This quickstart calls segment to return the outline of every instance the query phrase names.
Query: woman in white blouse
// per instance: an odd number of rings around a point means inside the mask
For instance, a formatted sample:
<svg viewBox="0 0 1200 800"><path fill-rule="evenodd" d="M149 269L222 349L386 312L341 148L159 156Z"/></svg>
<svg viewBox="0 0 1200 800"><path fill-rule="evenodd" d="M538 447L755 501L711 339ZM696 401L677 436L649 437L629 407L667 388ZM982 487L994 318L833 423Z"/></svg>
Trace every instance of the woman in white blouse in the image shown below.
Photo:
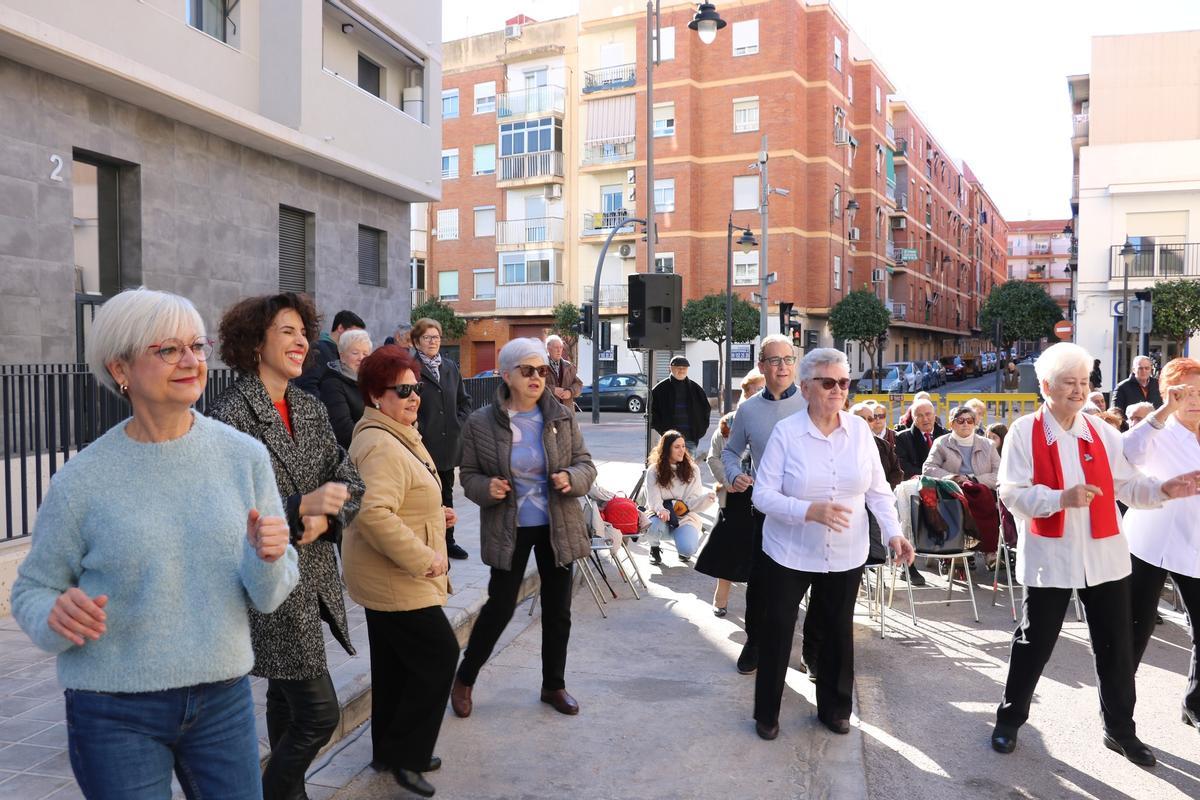
<svg viewBox="0 0 1200 800"><path fill-rule="evenodd" d="M836 733L848 734L853 682L853 609L869 547L868 506L879 522L884 543L891 546L899 563L912 564L913 546L902 536L894 499L884 473L869 425L862 419L842 410L850 383L848 362L840 350L824 348L810 351L799 364L800 389L809 406L777 423L756 472L754 504L764 514L763 543L767 578L767 618L756 679L754 714L758 736L772 740L779 734L778 718L800 600L811 585L821 602L809 607L822 631L816 670L817 711L820 722Z"/></svg>
<svg viewBox="0 0 1200 800"><path fill-rule="evenodd" d="M686 563L698 549L702 522L697 512L705 509L717 500L716 494L701 482L699 467L693 459L682 434L669 429L650 452L645 482L648 512L652 515L651 525L646 537L650 543L651 563L661 564L660 542L666 539L674 539L679 560Z"/></svg>
<svg viewBox="0 0 1200 800"><path fill-rule="evenodd" d="M1062 342L1045 350L1035 365L1045 405L1033 414L1016 419L1005 441L999 475L999 495L1016 519L1019 539L1018 578L1025 587L1022 619L1014 634L1006 684L991 742L995 751L1009 754L1015 749L1018 729L1027 720L1033 692L1057 640L1074 589L1086 608L1104 723L1104 745L1139 765L1153 766L1156 756L1136 736L1134 721L1134 666L1130 604L1130 554L1116 506L1117 499L1134 508L1155 508L1168 499L1195 495L1197 473L1187 473L1166 481L1140 474L1125 458L1119 431L1082 413L1088 394L1092 356L1076 344Z"/></svg>
<svg viewBox="0 0 1200 800"><path fill-rule="evenodd" d="M1131 583L1134 666L1139 665L1156 625L1158 601L1168 573L1188 613L1192 647L1188 685L1181 710L1183 722L1200 729L1200 662L1197 620L1200 608L1200 497L1195 497L1155 510L1130 510L1124 518L1132 559ZM1125 434L1125 456L1135 465L1148 474L1162 479L1200 466L1200 361L1189 358L1178 358L1168 362L1159 377L1159 385L1165 404Z"/></svg>

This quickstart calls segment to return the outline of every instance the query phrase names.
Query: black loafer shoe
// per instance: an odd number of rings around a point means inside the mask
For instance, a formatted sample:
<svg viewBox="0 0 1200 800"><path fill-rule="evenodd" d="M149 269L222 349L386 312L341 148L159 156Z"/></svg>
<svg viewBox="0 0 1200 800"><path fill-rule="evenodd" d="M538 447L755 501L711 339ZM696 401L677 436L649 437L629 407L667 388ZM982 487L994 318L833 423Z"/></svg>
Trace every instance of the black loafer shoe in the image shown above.
<svg viewBox="0 0 1200 800"><path fill-rule="evenodd" d="M719 618L724 618L727 614L727 607L713 607L713 615Z"/></svg>
<svg viewBox="0 0 1200 800"><path fill-rule="evenodd" d="M850 724L848 719L829 719L819 718L819 720L826 728L835 733L841 735L847 735L850 731Z"/></svg>
<svg viewBox="0 0 1200 800"><path fill-rule="evenodd" d="M926 585L926 580L920 573L914 565L910 565L907 570L907 576L912 586L917 587L922 587Z"/></svg>
<svg viewBox="0 0 1200 800"><path fill-rule="evenodd" d="M424 771L429 772L437 771L442 765L442 759L437 756L432 756L428 765Z"/></svg>
<svg viewBox="0 0 1200 800"><path fill-rule="evenodd" d="M1185 707L1181 711L1182 717L1182 721L1186 724L1196 729L1200 730L1200 714Z"/></svg>
<svg viewBox="0 0 1200 800"><path fill-rule="evenodd" d="M650 546L650 563L653 565L662 565L661 551L660 547L656 546Z"/></svg>
<svg viewBox="0 0 1200 800"><path fill-rule="evenodd" d="M1017 731L1014 729L1009 729L998 726L994 729L991 739L991 745L993 750L1000 753L1007 754L1011 753L1015 750L1017 743Z"/></svg>
<svg viewBox="0 0 1200 800"><path fill-rule="evenodd" d="M768 740L773 740L777 738L779 731L779 726L777 723L772 725L767 725L761 722L756 722L756 733L761 739Z"/></svg>
<svg viewBox="0 0 1200 800"><path fill-rule="evenodd" d="M414 771L403 769L395 769L393 773L394 778L400 786L423 797L433 797L436 791L433 785L426 781L420 773Z"/></svg>
<svg viewBox="0 0 1200 800"><path fill-rule="evenodd" d="M756 645L745 644L737 660L737 671L741 674L745 675L752 674L757 670L758 658L758 649Z"/></svg>
<svg viewBox="0 0 1200 800"><path fill-rule="evenodd" d="M1156 758L1150 748L1143 743L1136 737L1129 737L1122 740L1118 740L1110 735L1104 734L1104 743L1107 748L1121 754L1132 763L1145 767L1152 767L1156 765Z"/></svg>
<svg viewBox="0 0 1200 800"><path fill-rule="evenodd" d="M450 559L463 560L469 558L467 551L455 543L447 545L447 554Z"/></svg>

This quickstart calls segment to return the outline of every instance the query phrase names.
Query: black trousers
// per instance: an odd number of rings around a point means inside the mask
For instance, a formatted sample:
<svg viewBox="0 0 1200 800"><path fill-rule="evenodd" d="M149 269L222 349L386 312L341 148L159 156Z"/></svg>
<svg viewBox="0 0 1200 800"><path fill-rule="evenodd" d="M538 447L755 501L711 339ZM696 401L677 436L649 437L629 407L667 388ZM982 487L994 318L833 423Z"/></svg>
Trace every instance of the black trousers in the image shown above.
<svg viewBox="0 0 1200 800"><path fill-rule="evenodd" d="M429 764L441 727L459 652L457 639L443 609L438 605L415 610L390 612L366 609L366 621L370 644L372 696L372 760L392 768L424 772Z"/></svg>
<svg viewBox="0 0 1200 800"><path fill-rule="evenodd" d="M765 516L753 507L750 514L753 521L753 564L750 578L746 586L746 620L747 646L758 646L758 632L765 627L766 607L767 556L762 552L762 532ZM821 639L820 627L817 623L820 613L817 589L813 587L811 591L802 630L802 656L807 665L815 665Z"/></svg>
<svg viewBox="0 0 1200 800"><path fill-rule="evenodd" d="M1196 713L1200 713L1200 654L1200 639L1198 635L1196 620L1200 612L1200 579L1168 571L1150 564L1132 555L1131 599L1133 631L1134 669L1140 664L1156 626L1157 606L1167 575L1170 574L1187 613L1192 646L1187 690L1183 703L1184 707Z"/></svg>
<svg viewBox="0 0 1200 800"><path fill-rule="evenodd" d="M491 569L487 599L472 630L457 677L466 685L473 686L479 673L513 614L531 550L535 557L541 583L540 596L542 607L542 688L550 690L564 689L567 648L571 626L570 604L573 572L571 567L557 567L549 538L549 526L519 527L516 532L516 542L510 570Z"/></svg>
<svg viewBox="0 0 1200 800"><path fill-rule="evenodd" d="M1136 700L1135 694L1130 589L1130 577L1077 590L1085 608L1098 685L1103 723L1106 732L1118 739L1135 735L1133 713ZM1015 729L1026 722L1035 687L1053 651L1071 600L1072 590L1068 588L1045 588L1025 587L1021 620L1014 633L1004 697L997 711L997 724Z"/></svg>
<svg viewBox="0 0 1200 800"><path fill-rule="evenodd" d="M766 625L761 638L759 663L756 677L754 719L766 725L777 725L800 601L811 586L823 599L817 608L810 607L808 614L821 641L816 660L816 691L818 716L826 721L846 720L851 716L854 673L853 664L853 611L862 575L862 566L847 571L826 573L805 572L782 566L764 554L766 565Z"/></svg>
<svg viewBox="0 0 1200 800"><path fill-rule="evenodd" d="M437 474L441 483L441 502L444 507L453 508L453 502L455 475L455 470L452 469L444 471L439 470ZM446 541L448 547L455 544L454 533L454 525L447 526L445 535Z"/></svg>
<svg viewBox="0 0 1200 800"><path fill-rule="evenodd" d="M306 680L291 680L269 679L266 697L266 719L271 752L263 776L263 800L292 800L305 797L305 773L319 751L329 740L337 726L340 716L340 708L331 678L326 672L322 677Z"/></svg>

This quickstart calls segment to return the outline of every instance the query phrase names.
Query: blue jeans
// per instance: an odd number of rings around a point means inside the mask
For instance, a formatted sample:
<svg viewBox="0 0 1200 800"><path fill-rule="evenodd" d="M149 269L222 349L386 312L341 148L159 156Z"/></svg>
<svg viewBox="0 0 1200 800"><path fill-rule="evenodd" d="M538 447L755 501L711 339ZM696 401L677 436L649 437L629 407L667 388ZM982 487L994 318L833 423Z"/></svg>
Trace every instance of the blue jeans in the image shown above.
<svg viewBox="0 0 1200 800"><path fill-rule="evenodd" d="M692 557L697 551L701 532L694 526L690 524L683 524L678 526L672 531L667 523L655 516L651 521L647 538L651 544L657 544L667 538L673 538L679 556Z"/></svg>
<svg viewBox="0 0 1200 800"><path fill-rule="evenodd" d="M262 800L262 789L253 705L248 677L243 676L229 681L147 693L109 693L67 689L65 695L70 763L81 791L90 800L170 800L172 776L174 770L187 798L220 798L224 800Z"/></svg>

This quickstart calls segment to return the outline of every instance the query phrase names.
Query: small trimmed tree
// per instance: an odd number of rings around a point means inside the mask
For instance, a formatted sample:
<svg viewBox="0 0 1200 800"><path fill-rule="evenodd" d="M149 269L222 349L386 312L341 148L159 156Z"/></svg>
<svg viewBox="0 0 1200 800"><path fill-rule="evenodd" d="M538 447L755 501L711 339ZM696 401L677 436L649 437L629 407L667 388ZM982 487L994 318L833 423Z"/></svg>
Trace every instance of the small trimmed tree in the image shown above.
<svg viewBox="0 0 1200 800"><path fill-rule="evenodd" d="M890 316L888 309L878 297L869 289L865 287L849 293L830 310L830 325L834 338L858 342L867 351L873 370L875 391L879 392L879 376L876 369L875 357L881 338L887 332Z"/></svg>
<svg viewBox="0 0 1200 800"><path fill-rule="evenodd" d="M1192 280L1178 279L1156 284L1153 288L1152 302L1153 310L1153 331L1164 338L1177 342L1181 352L1186 343L1200 328L1200 284Z"/></svg>
<svg viewBox="0 0 1200 800"><path fill-rule="evenodd" d="M993 330L998 319L1001 323L1001 338L1004 348L1008 348L1015 342L1025 340L1037 341L1044 337L1053 336L1054 325L1063 319L1062 310L1041 284L1020 280L1012 280L1001 284L992 289L982 306L980 316L981 326L986 336Z"/></svg>
<svg viewBox="0 0 1200 800"><path fill-rule="evenodd" d="M726 371L731 367L724 362L724 346L726 339L726 294L710 294L698 299L688 301L682 310L681 325L683 336L695 340L711 341L718 346L718 385L722 395L726 382ZM741 297L734 296L732 306L732 332L734 341L747 341L756 338L759 328L759 310Z"/></svg>
<svg viewBox="0 0 1200 800"><path fill-rule="evenodd" d="M414 322L419 319L428 318L435 320L441 325L443 337L449 341L457 341L465 335L467 327L466 321L455 313L454 309L446 303L435 297L430 297L426 301L412 308L411 318Z"/></svg>
<svg viewBox="0 0 1200 800"><path fill-rule="evenodd" d="M569 301L563 301L553 308L553 323L551 327L551 332L561 337L564 341L570 361L576 361L576 347L578 340L578 325L582 317L580 307Z"/></svg>

